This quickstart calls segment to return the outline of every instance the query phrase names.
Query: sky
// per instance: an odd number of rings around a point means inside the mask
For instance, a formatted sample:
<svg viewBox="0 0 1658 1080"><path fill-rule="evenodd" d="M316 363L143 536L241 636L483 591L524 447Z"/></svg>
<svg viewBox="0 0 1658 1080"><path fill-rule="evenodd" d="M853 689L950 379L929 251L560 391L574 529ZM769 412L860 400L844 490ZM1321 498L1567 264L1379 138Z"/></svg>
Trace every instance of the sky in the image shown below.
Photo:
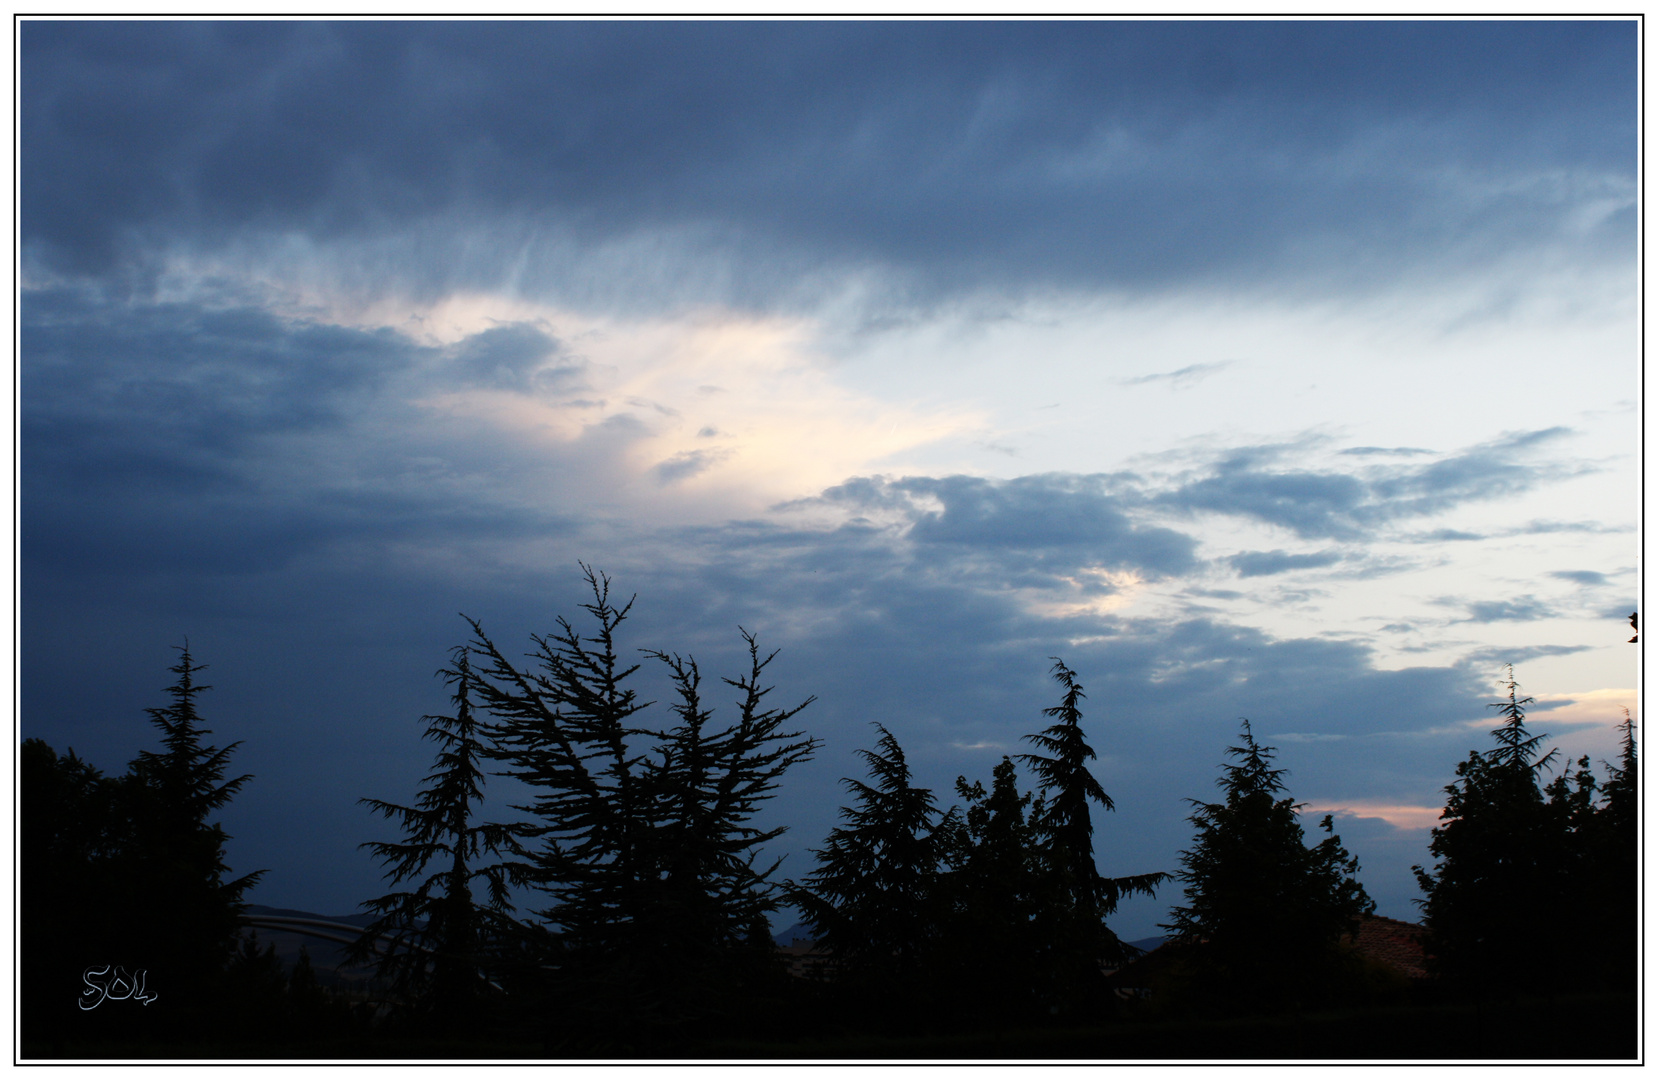
<svg viewBox="0 0 1658 1080"><path fill-rule="evenodd" d="M438 670L476 618L509 656L581 613L585 561L635 599L622 647L694 654L708 677L739 672L742 626L779 655L767 673L821 747L764 809L786 877L805 877L883 724L943 806L1049 722L1054 657L1077 672L1096 775L1117 809L1095 815L1097 861L1106 875L1175 871L1243 717L1276 757L1310 828L1330 813L1382 915L1416 920L1414 877L1459 759L1488 747L1506 667L1534 702L1529 720L1564 756L1609 759L1636 693L1640 459L1637 24L1612 22L22 22L19 51L19 730L115 772L158 739L143 710L163 703L178 645L209 666L200 711L251 780L223 814L234 871L267 870L250 901L341 915L390 888L361 843L394 838L357 800L411 801L433 761L420 717L448 708ZM1111 920L1127 940L1154 935L1181 893L1174 883ZM657 724L671 725L665 672L647 661L637 678ZM494 780L485 812L511 817L512 781Z"/></svg>

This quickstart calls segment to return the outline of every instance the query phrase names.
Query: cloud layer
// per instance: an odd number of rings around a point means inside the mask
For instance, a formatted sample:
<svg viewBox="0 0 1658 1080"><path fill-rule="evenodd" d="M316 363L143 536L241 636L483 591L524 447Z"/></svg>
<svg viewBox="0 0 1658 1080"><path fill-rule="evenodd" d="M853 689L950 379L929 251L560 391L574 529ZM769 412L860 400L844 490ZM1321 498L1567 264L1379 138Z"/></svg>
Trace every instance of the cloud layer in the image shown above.
<svg viewBox="0 0 1658 1080"><path fill-rule="evenodd" d="M1627 259L1634 202L1634 23L1568 23L602 24L27 23L21 29L24 263L37 273L91 274L142 283L172 266L246 250L274 267L319 269L307 252L329 252L336 286L389 285L427 296L462 288L550 291L618 303L707 300L744 305L793 304L844 288L844 275L866 271L919 300L965 291L1221 284L1241 273L1299 282L1373 280L1547 244L1598 246Z"/></svg>

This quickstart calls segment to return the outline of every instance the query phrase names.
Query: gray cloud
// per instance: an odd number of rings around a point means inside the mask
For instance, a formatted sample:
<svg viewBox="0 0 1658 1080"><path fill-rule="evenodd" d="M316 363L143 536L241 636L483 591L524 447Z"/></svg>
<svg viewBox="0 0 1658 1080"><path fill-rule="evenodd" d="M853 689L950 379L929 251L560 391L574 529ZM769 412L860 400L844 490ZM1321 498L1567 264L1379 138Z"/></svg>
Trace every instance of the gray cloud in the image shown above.
<svg viewBox="0 0 1658 1080"><path fill-rule="evenodd" d="M1581 586L1596 586L1606 584L1607 580L1606 575L1599 572L1583 570L1573 571L1552 571L1549 576L1564 580L1570 581Z"/></svg>
<svg viewBox="0 0 1658 1080"><path fill-rule="evenodd" d="M1553 617L1557 613L1545 603L1529 595L1510 600L1473 602L1464 605L1469 615L1463 621L1481 623L1505 621L1530 621Z"/></svg>
<svg viewBox="0 0 1658 1080"><path fill-rule="evenodd" d="M1302 537L1349 537L1359 533L1353 515L1365 504L1367 487L1354 476L1300 472L1268 473L1256 470L1250 455L1236 455L1220 464L1214 476L1193 482L1158 498L1164 504L1184 510L1200 510L1252 517L1288 528Z"/></svg>
<svg viewBox="0 0 1658 1080"><path fill-rule="evenodd" d="M248 490L248 466L271 441L296 437L327 438L346 429L359 409L422 359L426 352L397 335L280 318L250 307L219 310L184 304L124 305L83 290L26 293L19 335L28 357L20 419L28 467L23 478L25 493L97 499L117 494Z"/></svg>
<svg viewBox="0 0 1658 1080"><path fill-rule="evenodd" d="M1304 554L1291 554L1282 550L1241 552L1225 559L1244 578L1278 574L1293 570L1328 566L1342 560L1341 552L1331 550Z"/></svg>
<svg viewBox="0 0 1658 1080"><path fill-rule="evenodd" d="M194 567L205 573L260 573L330 546L357 543L457 543L566 533L572 520L559 514L527 509L500 494L501 483L525 467L486 432L458 445L401 399L439 353L388 331L366 331L271 315L258 309L116 303L87 291L28 292L20 331L28 357L21 405L23 548L32 567L101 580L122 575L144 578ZM489 379L510 368L510 338L490 330L457 346L448 359L479 359ZM379 421L402 432L393 442L373 430Z"/></svg>
<svg viewBox="0 0 1658 1080"><path fill-rule="evenodd" d="M539 325L519 322L495 326L462 339L447 351L462 383L523 393L544 392L558 394L585 390L586 363L568 358L564 344ZM549 365L548 361L563 357L567 362Z"/></svg>
<svg viewBox="0 0 1658 1080"><path fill-rule="evenodd" d="M1617 533L1633 531L1633 526L1611 526L1596 522L1533 521L1503 534L1504 535L1544 535L1560 533L1579 533L1600 534Z"/></svg>
<svg viewBox="0 0 1658 1080"><path fill-rule="evenodd" d="M1468 501L1499 497L1527 490L1545 479L1556 478L1568 472L1560 463L1528 464L1517 459L1527 452L1571 434L1570 428L1556 427L1537 431L1513 433L1416 469L1377 476L1371 487L1383 505L1378 512L1387 517L1412 516L1438 512Z"/></svg>
<svg viewBox="0 0 1658 1080"><path fill-rule="evenodd" d="M1569 655L1589 650L1593 646L1581 645L1571 646L1543 645L1539 646L1483 648L1470 653L1464 658L1464 663L1486 667L1497 664L1520 664L1535 658L1543 657Z"/></svg>
<svg viewBox="0 0 1658 1080"><path fill-rule="evenodd" d="M704 472L729 456L729 451L716 449L681 452L653 467L653 471L660 483L667 485L686 479Z"/></svg>
<svg viewBox="0 0 1658 1080"><path fill-rule="evenodd" d="M1484 535L1453 529L1443 528L1409 536L1409 542L1420 543L1435 543L1469 541L1476 541L1486 539Z"/></svg>
<svg viewBox="0 0 1658 1080"><path fill-rule="evenodd" d="M822 493L820 501L878 512L898 512L908 520L907 538L916 543L983 555L987 551L1015 552L1024 560L1059 573L1086 566L1139 570L1155 577L1185 573L1196 566L1194 539L1171 529L1136 525L1125 512L1125 503L1110 491L1108 477L1049 474L998 481L969 476L884 478L855 478Z"/></svg>
<svg viewBox="0 0 1658 1080"><path fill-rule="evenodd" d="M1377 526L1403 518L1439 513L1465 503L1514 495L1546 481L1574 474L1575 468L1559 461L1529 462L1526 455L1569 434L1569 429L1557 428L1511 434L1420 466L1372 466L1355 473L1272 468L1275 462L1288 454L1291 447L1275 445L1229 449L1208 475L1154 496L1154 503L1185 511L1202 511L1249 517L1286 528L1303 538L1359 539L1372 534Z"/></svg>

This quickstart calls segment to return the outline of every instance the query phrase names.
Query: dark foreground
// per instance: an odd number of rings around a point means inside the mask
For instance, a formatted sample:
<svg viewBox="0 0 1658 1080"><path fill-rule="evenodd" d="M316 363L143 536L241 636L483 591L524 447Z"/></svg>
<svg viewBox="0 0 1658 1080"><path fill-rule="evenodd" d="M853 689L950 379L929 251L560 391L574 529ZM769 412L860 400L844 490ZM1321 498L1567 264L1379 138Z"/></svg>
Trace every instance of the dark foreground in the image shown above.
<svg viewBox="0 0 1658 1080"><path fill-rule="evenodd" d="M22 1042L23 1059L210 1059L359 1060L384 1059L497 1060L505 1059L894 1060L1219 1060L1282 1059L1339 1060L1635 1060L1640 1057L1642 1031L1635 997L1598 995L1469 1004L1405 1007L1210 1021L1118 1022L1090 1028L1020 1030L897 1038L822 1037L780 1042L715 1042L696 1045L621 1048L609 1053L563 1049L525 1041L448 1042L391 1037L378 1033L317 1041L63 1044L52 1046Z"/></svg>

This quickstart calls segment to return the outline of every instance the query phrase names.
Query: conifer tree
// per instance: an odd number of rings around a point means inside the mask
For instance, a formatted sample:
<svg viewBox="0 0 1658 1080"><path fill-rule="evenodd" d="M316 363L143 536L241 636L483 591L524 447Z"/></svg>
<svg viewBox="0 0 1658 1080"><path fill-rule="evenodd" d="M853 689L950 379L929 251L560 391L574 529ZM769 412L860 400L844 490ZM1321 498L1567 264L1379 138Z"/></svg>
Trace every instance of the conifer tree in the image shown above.
<svg viewBox="0 0 1658 1080"><path fill-rule="evenodd" d="M1507 700L1491 704L1504 719L1492 733L1498 745L1483 755L1473 751L1456 769L1457 780L1446 787L1447 803L1428 846L1436 861L1432 871L1416 866L1434 968L1450 982L1472 991L1512 992L1541 978L1557 979L1563 959L1524 948L1542 912L1559 912L1572 906L1574 893L1572 828L1571 789L1563 780L1554 786L1554 806L1546 796L1539 777L1558 754L1540 750L1544 735L1533 735L1525 726L1525 709L1534 699L1520 696L1510 667Z"/></svg>
<svg viewBox="0 0 1658 1080"><path fill-rule="evenodd" d="M1008 1023L1040 1011L1038 996L1048 983L1039 967L1044 952L1038 930L1049 896L1045 895L1046 865L1034 821L1046 808L1031 794L1018 791L1016 767L1006 756L993 770L991 788L958 776L956 790L964 805L948 813L935 830L941 838L944 869L939 882L944 920L934 961L938 969L935 980L949 1001L949 1009L966 1021Z"/></svg>
<svg viewBox="0 0 1658 1080"><path fill-rule="evenodd" d="M399 823L405 837L402 841L364 843L385 866L393 884L410 883L416 887L389 893L362 905L376 916L352 951L357 960L366 960L379 948L378 970L416 1016L444 1023L453 1038L471 1034L489 996L492 954L519 931L509 890L528 881L531 868L521 840L536 831L527 824L472 823L482 796L483 773L478 764L485 748L471 705L474 678L465 646L453 650L453 666L438 673L453 690L454 716L427 715L425 736L439 745L435 766L413 807L370 798L359 800L381 816ZM476 880L485 887L488 901L479 905L471 890ZM388 949L380 943L385 937L394 942ZM487 855L497 860L479 865Z"/></svg>
<svg viewBox="0 0 1658 1080"><path fill-rule="evenodd" d="M111 778L75 755L72 748L60 757L45 741L33 737L22 742L19 758L19 801L20 909L19 916L21 1033L26 1040L57 1039L86 1026L75 1001L83 986L81 974L86 968L119 962L131 968L139 959L121 910L111 911L107 897L127 893L123 873L131 845L130 786L126 778Z"/></svg>
<svg viewBox="0 0 1658 1080"><path fill-rule="evenodd" d="M1183 946L1194 972L1189 994L1227 1008L1267 1007L1337 990L1343 964L1337 945L1375 905L1356 878L1359 863L1342 846L1328 815L1321 824L1327 838L1308 848L1293 799L1284 793L1283 769L1271 767L1276 749L1256 743L1247 720L1242 721L1241 743L1226 750L1236 763L1223 765L1218 785L1226 795L1218 804L1189 799L1196 810L1189 819L1197 831L1193 846L1180 854L1186 903L1171 910L1171 922L1163 925Z"/></svg>
<svg viewBox="0 0 1658 1080"><path fill-rule="evenodd" d="M1634 986L1639 950L1639 813L1634 723L1626 710L1625 721L1619 727L1621 732L1619 762L1607 765L1609 776L1601 788L1603 800L1593 816L1587 859L1593 871L1587 891L1593 899L1588 927L1592 942L1590 978L1595 984L1622 991Z"/></svg>
<svg viewBox="0 0 1658 1080"><path fill-rule="evenodd" d="M763 700L772 689L761 685L764 670L778 654L761 656L755 636L739 628L748 652L749 671L740 678L721 680L741 692L736 723L717 731L708 726L713 713L702 706L700 672L694 659L653 651L648 654L667 666L680 700L672 708L682 723L667 732L645 774L659 801L654 836L665 853L661 901L653 911L668 968L690 979L707 980L755 966L756 952L769 959L771 944L768 917L780 903L771 879L781 860L758 866L759 847L784 833L783 825L762 830L750 823L762 803L770 799L786 770L813 754L817 741L779 729L815 699L787 709L766 707Z"/></svg>
<svg viewBox="0 0 1658 1080"><path fill-rule="evenodd" d="M162 735L162 750L141 752L122 777L107 776L69 751L62 759L40 739L26 740L21 751L25 1012L31 1035L118 1037L176 1035L213 1026L225 1018L225 967L237 944L243 893L262 877L262 870L227 881L226 832L210 815L226 806L251 777L225 775L238 741L221 749L207 744L211 732L198 711L197 698L210 688L195 681L200 670L186 645L174 666L169 705L145 710ZM78 1014L81 972L107 966L145 972L149 1003L141 1011L97 1008Z"/></svg>
<svg viewBox="0 0 1658 1080"><path fill-rule="evenodd" d="M932 791L915 785L901 745L883 725L873 725L881 733L875 749L857 751L868 765L871 784L845 777L842 781L854 797L854 805L840 808L844 823L831 831L823 848L813 851L818 866L792 894L821 946L835 957L837 976L861 987L881 987L886 998L914 993L937 933L941 901L936 884L944 833L935 828L939 816Z"/></svg>
<svg viewBox="0 0 1658 1080"><path fill-rule="evenodd" d="M1110 812L1115 806L1086 765L1097 756L1082 734L1080 701L1086 696L1074 673L1056 656L1052 676L1065 689L1061 703L1042 711L1057 723L1026 739L1047 753L1019 755L1019 759L1034 770L1044 803L1032 820L1048 866L1047 898L1042 918L1050 924L1047 949L1054 954L1050 969L1071 961L1065 994L1075 994L1098 981L1100 965L1120 966L1132 953L1104 923L1125 896L1152 895L1169 874L1165 872L1110 878L1100 875L1094 855L1091 801Z"/></svg>
<svg viewBox="0 0 1658 1080"><path fill-rule="evenodd" d="M179 662L170 669L178 678L168 690L172 703L145 711L162 734L163 752L142 751L130 766L128 813L132 838L123 858L130 897L131 936L150 967L165 967L182 975L174 991L187 1007L207 1007L237 940L243 895L265 872L257 871L228 881L224 847L229 839L221 825L207 819L225 806L252 776L224 777L232 754L241 744L239 740L219 749L204 742L211 733L197 710L197 697L211 688L194 680L204 666L194 664L188 645L179 649Z"/></svg>
<svg viewBox="0 0 1658 1080"><path fill-rule="evenodd" d="M751 946L776 899L769 868L755 865L759 847L780 833L748 824L788 767L810 756L817 742L780 729L812 700L790 709L765 708L761 673L768 663L749 634L750 671L730 684L742 691L737 721L718 733L709 730L694 662L660 653L680 694L679 725L663 733L643 726L638 715L647 706L627 682L640 668L619 657L617 635L634 602L612 604L609 578L581 564L594 600L582 605L597 627L586 637L561 617L556 634L535 638L534 668L524 670L504 656L474 620L472 652L480 658L477 698L495 718L489 729L503 774L525 781L534 797L521 808L537 816L542 844L534 853L534 882L551 900L539 913L554 929L560 948L557 1010L566 1027L591 1040L631 1041L688 1028L711 1010L711 996L696 991L706 962L725 957L739 939Z"/></svg>
<svg viewBox="0 0 1658 1080"><path fill-rule="evenodd" d="M955 790L964 803L964 812L953 812L940 822L941 857L946 867L948 892L970 921L985 928L1020 924L1031 916L1030 879L1038 873L1040 844L1031 816L1033 801L1037 816L1046 808L1031 794L1018 792L1016 767L1006 755L992 771L992 788L987 792L982 782L968 783L965 777L958 777Z"/></svg>

